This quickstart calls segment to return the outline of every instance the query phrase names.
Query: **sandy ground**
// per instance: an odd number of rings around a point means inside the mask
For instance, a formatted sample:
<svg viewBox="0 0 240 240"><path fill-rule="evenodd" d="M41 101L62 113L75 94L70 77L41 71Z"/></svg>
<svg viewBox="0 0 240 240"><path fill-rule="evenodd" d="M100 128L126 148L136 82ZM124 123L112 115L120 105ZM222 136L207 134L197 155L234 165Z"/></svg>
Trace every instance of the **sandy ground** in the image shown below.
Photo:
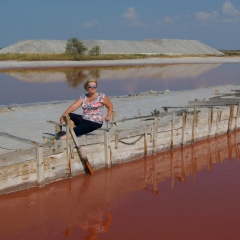
<svg viewBox="0 0 240 240"><path fill-rule="evenodd" d="M70 101L58 102L51 102L43 104L20 105L0 107L0 111L1 127L0 132L5 132L20 137L43 143L42 134L45 133L54 133L54 125L47 123L47 120L51 120L58 121L61 115L74 100ZM151 112L155 109L163 112L162 106L183 108L188 105L188 101L192 101L196 99L207 99L214 96L217 93L228 93L233 89L240 89L240 86L226 85L228 86L219 86L185 91L169 92L168 91L162 92L148 92L133 96L126 96L110 98L114 106L114 111L118 112L119 119L126 117L138 116L139 109L142 115L151 115ZM32 147L31 145L0 136L0 154L20 149L24 149ZM8 67L9 68L22 66L22 63L19 63L14 67L11 61L9 65L7 62L0 62L0 68ZM226 58L227 62L240 62L240 58L232 58L232 60ZM210 58L202 58L201 61L208 63L210 62ZM186 59L179 58L177 63L185 63ZM55 63L48 62L48 67L55 66ZM149 61L145 60L146 64L150 64L153 60ZM31 63L29 61L26 67L31 67ZM125 60L125 64L133 62L131 61ZM172 59L165 59L165 62L172 61ZM77 113L81 113L81 108L75 112ZM223 62L224 58L217 58ZM101 60L98 64L104 64ZM36 62L34 62L32 66L36 66ZM197 59L193 59L192 63ZM103 127L107 127L105 123ZM163 59L161 59L161 60L163 64Z"/></svg>

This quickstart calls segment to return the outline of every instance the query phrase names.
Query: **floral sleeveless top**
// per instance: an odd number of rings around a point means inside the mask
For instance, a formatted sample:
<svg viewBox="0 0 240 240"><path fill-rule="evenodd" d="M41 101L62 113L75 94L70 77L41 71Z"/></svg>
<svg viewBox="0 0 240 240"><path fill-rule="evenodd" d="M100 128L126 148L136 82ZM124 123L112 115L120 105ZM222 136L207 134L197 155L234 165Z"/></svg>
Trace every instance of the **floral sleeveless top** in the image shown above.
<svg viewBox="0 0 240 240"><path fill-rule="evenodd" d="M83 110L82 118L86 120L87 120L101 124L103 124L103 115L102 111L104 106L102 102L103 97L104 99L105 94L101 93L97 93L97 97L91 102L90 103L86 101L87 97L86 94L81 95L80 98L81 99L83 100L82 106Z"/></svg>

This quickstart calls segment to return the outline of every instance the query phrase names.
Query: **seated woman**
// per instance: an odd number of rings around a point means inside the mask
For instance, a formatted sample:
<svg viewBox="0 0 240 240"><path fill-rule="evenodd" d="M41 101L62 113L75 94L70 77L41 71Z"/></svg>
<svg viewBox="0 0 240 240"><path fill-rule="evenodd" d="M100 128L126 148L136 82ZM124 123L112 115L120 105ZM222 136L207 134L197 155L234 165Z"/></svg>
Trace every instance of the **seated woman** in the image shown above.
<svg viewBox="0 0 240 240"><path fill-rule="evenodd" d="M76 135L79 136L93 131L97 129L102 127L104 119L108 123L110 120L113 109L113 105L109 99L105 94L97 92L97 80L93 79L86 82L85 81L84 88L88 93L81 95L79 99L78 99L64 112L60 118L60 123L64 123L63 116L68 114L73 122L75 126L73 129ZM83 111L82 116L71 112L76 111L80 107L82 107ZM104 105L107 109L107 114L105 118L103 116L103 109ZM56 140L57 139L67 139L65 134L62 136L57 136Z"/></svg>

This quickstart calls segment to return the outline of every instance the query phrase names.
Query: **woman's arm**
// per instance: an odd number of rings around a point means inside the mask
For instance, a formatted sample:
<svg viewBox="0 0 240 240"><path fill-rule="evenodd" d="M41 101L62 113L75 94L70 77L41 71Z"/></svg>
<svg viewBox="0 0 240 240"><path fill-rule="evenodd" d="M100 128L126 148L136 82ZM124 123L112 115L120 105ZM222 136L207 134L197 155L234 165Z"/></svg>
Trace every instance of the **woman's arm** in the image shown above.
<svg viewBox="0 0 240 240"><path fill-rule="evenodd" d="M79 98L80 99L78 99L64 112L60 118L60 123L62 124L64 123L63 116L68 114L76 110L82 105L83 101L83 100Z"/></svg>
<svg viewBox="0 0 240 240"><path fill-rule="evenodd" d="M108 122L110 121L111 115L113 111L113 106L111 102L107 96L105 95L102 101L102 102L105 106L107 109L107 116L105 117L105 121Z"/></svg>

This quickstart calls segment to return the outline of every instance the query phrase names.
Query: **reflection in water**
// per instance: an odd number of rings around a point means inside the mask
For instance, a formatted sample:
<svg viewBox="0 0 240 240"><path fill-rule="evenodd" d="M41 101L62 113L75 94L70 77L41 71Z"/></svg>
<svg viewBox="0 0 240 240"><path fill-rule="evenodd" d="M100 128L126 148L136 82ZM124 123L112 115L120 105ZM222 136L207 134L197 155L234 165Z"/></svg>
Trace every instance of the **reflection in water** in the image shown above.
<svg viewBox="0 0 240 240"><path fill-rule="evenodd" d="M111 169L97 172L94 176L83 175L72 179L55 183L43 188L28 190L3 196L0 197L0 239L113 239L169 239L239 239L240 235L239 225L240 215L238 206L240 199L240 193L236 190L240 188L239 158L240 131L178 149L117 166Z"/></svg>
<svg viewBox="0 0 240 240"><path fill-rule="evenodd" d="M92 78L95 79L99 79L100 75L100 70L98 69L91 69L88 71L83 70L78 68L72 68L74 69L69 69L65 70L66 77L67 81L67 83L70 87L75 88L79 87L79 86L84 84L85 81Z"/></svg>
<svg viewBox="0 0 240 240"><path fill-rule="evenodd" d="M237 85L240 84L239 79L240 72L239 64L172 64L170 65L136 66L132 67L123 67L75 68L34 69L1 70L0 75L0 85L3 94L0 95L0 101L1 105L16 103L29 103L47 101L59 101L68 99L71 100L76 99L83 91L82 85L87 79L94 78L98 79L100 83L99 90L110 96L115 96L133 94L151 90L159 91L163 91L167 89L171 91L188 90L204 87L210 87L220 85L233 84Z"/></svg>
<svg viewBox="0 0 240 240"><path fill-rule="evenodd" d="M87 73L86 73L83 71L79 71L79 69L74 69L70 71L66 71L66 75L67 83L70 87L77 88L80 84L82 85L87 77Z"/></svg>
<svg viewBox="0 0 240 240"><path fill-rule="evenodd" d="M65 73L67 80L69 75L71 75L71 83L75 79L78 83L80 78L82 82L92 78L100 79L100 74L102 80L126 79L127 78L131 79L148 78L154 79L187 78L192 78L201 75L221 66L223 64L172 64L170 65L162 65L126 67L116 67L86 68L74 67L76 68L45 69L24 69L2 70L0 71L11 76L19 80L29 82L50 82L65 81L63 73ZM73 85L79 85L77 84L70 84Z"/></svg>

